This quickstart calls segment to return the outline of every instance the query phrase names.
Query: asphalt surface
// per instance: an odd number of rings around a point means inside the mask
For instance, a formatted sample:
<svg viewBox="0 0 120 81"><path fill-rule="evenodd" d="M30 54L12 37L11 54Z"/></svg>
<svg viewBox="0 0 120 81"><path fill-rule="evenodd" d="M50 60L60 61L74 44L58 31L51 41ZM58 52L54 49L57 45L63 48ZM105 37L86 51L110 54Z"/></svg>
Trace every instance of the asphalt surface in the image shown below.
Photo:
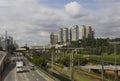
<svg viewBox="0 0 120 81"><path fill-rule="evenodd" d="M37 69L33 70L30 69L30 64L28 60L23 56L22 55L21 53L20 56L18 52L18 55L12 56L11 58L11 62L8 66L6 70L3 75L2 81L49 81L45 78L47 77L42 76L42 75ZM24 67L24 68L26 71L19 73L16 72L16 64L15 66L16 61L20 61L21 59L25 60L25 64L26 63Z"/></svg>

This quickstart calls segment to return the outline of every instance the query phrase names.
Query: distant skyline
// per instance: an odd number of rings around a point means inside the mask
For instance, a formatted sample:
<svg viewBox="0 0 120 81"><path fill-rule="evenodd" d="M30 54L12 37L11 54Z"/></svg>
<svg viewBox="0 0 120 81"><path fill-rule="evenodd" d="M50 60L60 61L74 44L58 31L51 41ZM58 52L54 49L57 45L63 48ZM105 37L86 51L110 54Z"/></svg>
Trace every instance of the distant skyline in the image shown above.
<svg viewBox="0 0 120 81"><path fill-rule="evenodd" d="M27 43L29 45L39 45L46 44L50 43L50 33L53 32L58 33L59 29L62 28L67 27L69 28L73 26L74 25L89 25L93 27L94 30L95 28L95 37L109 37L111 38L120 37L120 9L120 0L0 0L0 35L4 35L6 30L7 32L8 30L8 34L12 36L16 41L17 43L21 45L21 46L26 44Z"/></svg>

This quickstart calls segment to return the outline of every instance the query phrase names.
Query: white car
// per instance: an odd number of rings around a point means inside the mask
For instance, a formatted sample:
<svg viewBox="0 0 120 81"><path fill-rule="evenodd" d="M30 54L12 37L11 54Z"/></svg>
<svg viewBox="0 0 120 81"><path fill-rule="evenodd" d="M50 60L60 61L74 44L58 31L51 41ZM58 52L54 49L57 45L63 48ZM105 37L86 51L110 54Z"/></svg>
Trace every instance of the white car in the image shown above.
<svg viewBox="0 0 120 81"><path fill-rule="evenodd" d="M23 68L21 67L17 67L16 70L17 74L18 72L22 72L23 70Z"/></svg>

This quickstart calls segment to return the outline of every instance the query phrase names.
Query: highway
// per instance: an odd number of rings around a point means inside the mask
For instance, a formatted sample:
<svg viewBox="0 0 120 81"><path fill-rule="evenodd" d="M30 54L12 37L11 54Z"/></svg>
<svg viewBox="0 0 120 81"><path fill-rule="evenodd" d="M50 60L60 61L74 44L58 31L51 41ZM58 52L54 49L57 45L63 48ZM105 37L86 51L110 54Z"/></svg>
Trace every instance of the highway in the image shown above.
<svg viewBox="0 0 120 81"><path fill-rule="evenodd" d="M42 75L40 71L35 68L35 70L31 70L30 67L30 62L23 56L21 55L23 54L19 54L18 52L18 54L11 57L11 62L8 66L6 70L3 75L2 81L52 81L54 80L50 79L44 75ZM15 63L16 65L16 61L22 60L21 59L25 60L25 64L26 63L24 67L24 68L26 71L18 73L16 71L16 67Z"/></svg>

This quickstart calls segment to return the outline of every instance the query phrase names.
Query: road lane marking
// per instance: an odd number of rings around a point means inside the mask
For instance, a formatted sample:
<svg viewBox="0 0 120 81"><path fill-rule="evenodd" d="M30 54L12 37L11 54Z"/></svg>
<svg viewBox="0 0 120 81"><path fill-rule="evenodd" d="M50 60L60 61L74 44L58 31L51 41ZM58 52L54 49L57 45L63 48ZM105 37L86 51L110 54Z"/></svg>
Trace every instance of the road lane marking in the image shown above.
<svg viewBox="0 0 120 81"><path fill-rule="evenodd" d="M25 73L23 73L23 75L25 78L23 79L27 79L24 81L28 80L26 81L30 81L29 80Z"/></svg>
<svg viewBox="0 0 120 81"><path fill-rule="evenodd" d="M38 77L36 80L39 81Z"/></svg>
<svg viewBox="0 0 120 81"><path fill-rule="evenodd" d="M31 74L34 76L35 76L33 73Z"/></svg>
<svg viewBox="0 0 120 81"><path fill-rule="evenodd" d="M17 79L16 68L16 66L14 69L15 81L19 81Z"/></svg>

